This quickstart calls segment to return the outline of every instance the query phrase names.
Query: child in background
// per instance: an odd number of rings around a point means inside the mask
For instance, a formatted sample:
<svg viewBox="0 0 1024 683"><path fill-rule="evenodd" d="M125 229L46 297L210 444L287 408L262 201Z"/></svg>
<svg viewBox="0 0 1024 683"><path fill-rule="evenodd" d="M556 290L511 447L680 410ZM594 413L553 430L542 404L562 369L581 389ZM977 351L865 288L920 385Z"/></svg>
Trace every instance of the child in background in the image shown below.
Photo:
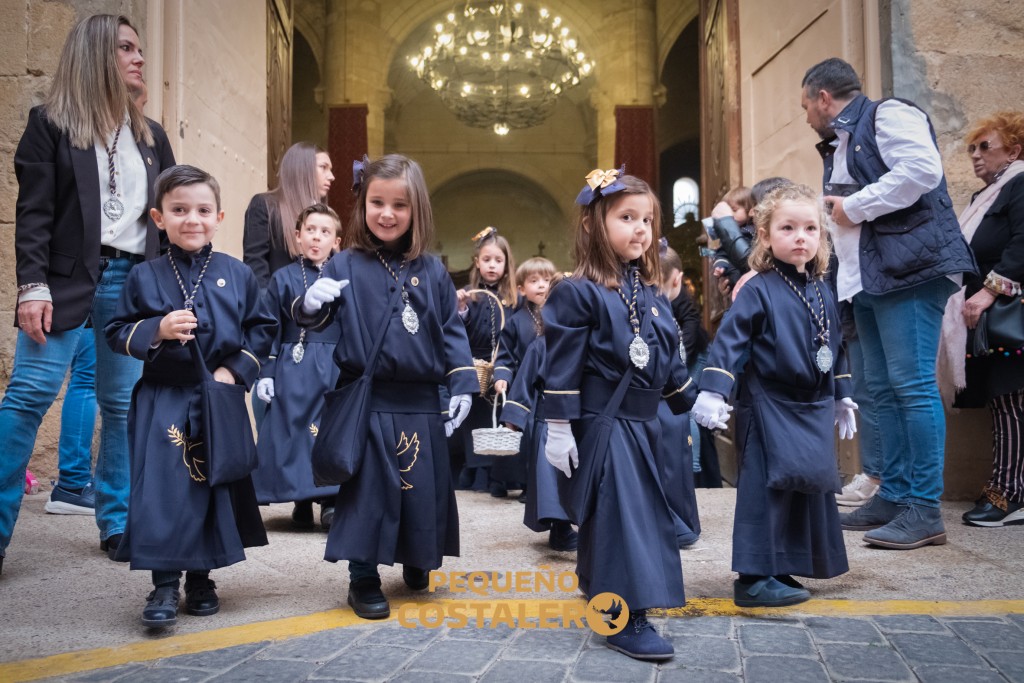
<svg viewBox="0 0 1024 683"><path fill-rule="evenodd" d="M528 347L541 334L543 329L540 310L556 272L554 264L542 257L532 257L516 268L516 286L519 303L509 317L499 339L499 349L495 364L493 377L495 396L507 393ZM519 455L497 458L491 470L492 480L510 482L527 482L532 464L528 460L526 448L521 450ZM518 501L526 504L528 485L525 484Z"/></svg>
<svg viewBox="0 0 1024 683"><path fill-rule="evenodd" d="M324 204L317 203L307 207L299 214L295 232L301 254L296 261L273 274L264 296L264 306L281 322L268 359L264 364L256 388L257 397L270 405L260 429L257 447L260 466L252 475L260 505L294 501L292 523L297 528L313 528L312 502L319 501L321 528L329 529L334 512L333 503L338 487L319 487L314 484L311 466L311 453L325 394L336 386L339 371L333 360L333 353L341 332L339 325L332 325L321 331L311 331L301 327L292 319L291 306L295 298L303 297L309 286L320 278L324 265L340 246L341 222L336 213Z"/></svg>
<svg viewBox="0 0 1024 683"><path fill-rule="evenodd" d="M827 270L830 248L817 193L803 185L788 185L769 193L754 211L758 237L749 262L757 274L746 283L727 314L712 345L693 412L699 422L707 428L723 428L732 409L725 404L740 370L744 370L737 400L737 446L742 455L734 523L732 569L740 575L734 584L734 602L741 607L769 607L798 604L811 596L792 575L828 579L849 571L834 493L840 483L835 468L834 423L839 425L840 438L851 438L856 429L850 376L847 372L836 303L823 277ZM781 472L810 471L821 462L818 475L805 481L780 477Z"/></svg>
<svg viewBox="0 0 1024 683"><path fill-rule="evenodd" d="M694 452L699 453L699 436L695 439L691 433L700 427L691 430L691 417L688 413L679 415L673 414L666 401L660 401L658 415L662 430L661 447L659 459L666 496L673 516L679 548L688 547L697 541L701 531L694 485ZM660 248L660 261L662 282L661 291L669 302L674 317L676 312L674 302L680 297L689 295L682 292L682 264L678 255L662 237ZM683 363L687 361L687 345L686 334L680 320L675 319L679 337L679 352ZM683 320L692 335L694 327L691 320ZM696 380L696 373L690 372L690 377Z"/></svg>
<svg viewBox="0 0 1024 683"><path fill-rule="evenodd" d="M132 569L151 570L154 589L148 596L141 620L147 627L162 628L176 624L181 571L185 570L185 612L200 617L218 612L219 602L209 571L245 560L244 548L268 543L250 477L212 488L207 482L206 457L196 440L188 437L198 425L195 391L201 379L188 344L199 343L205 363L217 381L252 386L261 370L258 358L266 356L278 322L261 308L257 280L247 265L226 254L212 251L211 240L223 218L219 186L211 175L192 166L181 165L166 169L157 177L152 218L172 244L166 256L138 264L129 274L115 315L104 331L112 350L144 361L142 376L135 389L128 418L131 473L131 489L128 523L117 552L117 559L130 558Z"/></svg>
<svg viewBox="0 0 1024 683"><path fill-rule="evenodd" d="M429 198L420 165L402 155L388 155L376 160L354 163L356 202L344 242L346 249L328 262L322 275L294 305L299 322L321 330L338 319L342 332L333 357L340 370L339 387L361 377L385 315L390 317L372 373L373 381L365 455L356 474L340 486L324 555L327 561L349 560L350 581L347 602L363 619L382 619L390 616L390 605L381 588L378 564L402 563L404 583L415 591L427 589L429 571L441 567L443 556L459 554L458 515L451 477L446 439L468 415L472 394L480 391L464 326L458 317L456 290L442 262L427 251L434 240L434 226ZM440 385L446 385L450 396L448 421L443 423L438 403ZM335 418L325 410L321 424Z"/></svg>
<svg viewBox="0 0 1024 683"><path fill-rule="evenodd" d="M715 228L723 242L723 246L716 250L712 265L712 273L719 281L724 293L732 289L738 279L750 269L745 261L754 240L754 229L751 219L751 212L755 205L751 189L745 186L738 186L727 192L712 214L712 218L720 220L729 216L735 221L735 227L725 226L718 222L715 223ZM738 250L730 250L725 246L726 239L722 237L724 227L728 228L728 233L738 229L738 235L745 239L746 246ZM728 207L728 213L718 210L723 203Z"/></svg>
<svg viewBox="0 0 1024 683"><path fill-rule="evenodd" d="M474 256L468 287L458 291L459 314L465 324L473 358L490 363L502 332L502 312L498 310L499 304L493 297L483 294L469 295L468 290L483 289L494 294L500 301L506 321L517 301L515 289L511 275L515 268L509 243L494 227L487 227L474 236ZM492 496L502 498L507 496L508 487L521 487L521 479L509 479L512 473L500 471L492 472L492 466L496 464L496 456L482 456L474 454L471 433L473 429L492 426L492 404L478 389L474 394L470 414L462 428L466 464L460 476L460 487L480 491L489 490Z"/></svg>
<svg viewBox="0 0 1024 683"><path fill-rule="evenodd" d="M648 608L681 606L685 601L677 539L658 464L660 426L657 420L658 403L665 398L676 413L688 411L694 394L679 352L679 337L668 302L655 290L660 284L658 245L661 212L657 197L646 183L619 170L592 171L576 201L580 208L575 227L576 272L553 288L543 309L546 347L544 407L548 430L545 446L545 458L568 477L563 501L571 518L580 528L576 571L581 589L588 597L611 591L624 599L630 615L624 630L607 638L607 646L637 659L668 659L675 650L645 619Z"/></svg>

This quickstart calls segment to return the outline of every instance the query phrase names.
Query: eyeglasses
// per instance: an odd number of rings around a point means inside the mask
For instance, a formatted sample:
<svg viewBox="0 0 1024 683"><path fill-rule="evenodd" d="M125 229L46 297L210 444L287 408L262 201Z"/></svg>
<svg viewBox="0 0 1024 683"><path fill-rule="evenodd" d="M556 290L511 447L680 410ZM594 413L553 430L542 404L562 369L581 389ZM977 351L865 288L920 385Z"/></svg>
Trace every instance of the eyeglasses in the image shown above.
<svg viewBox="0 0 1024 683"><path fill-rule="evenodd" d="M980 150L983 153L993 150L1003 148L1000 146L991 144L990 141L986 140L976 145L972 143L967 146L967 150L969 154L973 154L976 150Z"/></svg>

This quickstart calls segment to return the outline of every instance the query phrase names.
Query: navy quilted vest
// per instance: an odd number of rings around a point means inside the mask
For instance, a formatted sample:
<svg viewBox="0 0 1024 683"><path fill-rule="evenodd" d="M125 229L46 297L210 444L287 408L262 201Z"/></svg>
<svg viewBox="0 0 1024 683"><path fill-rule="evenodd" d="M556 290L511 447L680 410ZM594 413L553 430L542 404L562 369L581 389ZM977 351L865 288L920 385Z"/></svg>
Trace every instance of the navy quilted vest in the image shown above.
<svg viewBox="0 0 1024 683"><path fill-rule="evenodd" d="M862 224L860 240L860 264L862 284L865 292L879 294L914 286L933 279L961 272L977 272L975 260L962 234L947 191L944 175L938 186L918 199L914 204ZM878 105L885 100L873 101L863 95L859 95L831 122L834 129L847 131L850 135L847 151L847 168L854 180L863 187L874 183L889 170L879 153L875 133L875 115ZM834 147L825 140L816 146L824 161L824 184L828 185L832 172ZM936 144L934 131L929 120L932 143ZM900 100L909 105L916 107L912 102Z"/></svg>

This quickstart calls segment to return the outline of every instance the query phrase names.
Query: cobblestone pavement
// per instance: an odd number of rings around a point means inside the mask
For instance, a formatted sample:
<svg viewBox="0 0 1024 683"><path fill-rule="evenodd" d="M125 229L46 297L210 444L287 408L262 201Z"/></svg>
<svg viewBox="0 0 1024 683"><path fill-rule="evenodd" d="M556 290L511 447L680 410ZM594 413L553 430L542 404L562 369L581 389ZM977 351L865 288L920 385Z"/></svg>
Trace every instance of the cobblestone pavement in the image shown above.
<svg viewBox="0 0 1024 683"><path fill-rule="evenodd" d="M603 639L582 628L534 630L497 625L493 628L405 628L394 621L332 629L276 642L261 642L104 669L52 680L96 683L110 681L153 682L350 681L373 681L517 683L603 682L607 681L713 683L795 683L829 681L920 681L928 683L1024 682L1024 615L946 618L916 614L866 617L823 617L795 615L776 618L722 617L676 617L651 619L660 632L672 638L676 651L675 659L659 665L634 661L603 647Z"/></svg>

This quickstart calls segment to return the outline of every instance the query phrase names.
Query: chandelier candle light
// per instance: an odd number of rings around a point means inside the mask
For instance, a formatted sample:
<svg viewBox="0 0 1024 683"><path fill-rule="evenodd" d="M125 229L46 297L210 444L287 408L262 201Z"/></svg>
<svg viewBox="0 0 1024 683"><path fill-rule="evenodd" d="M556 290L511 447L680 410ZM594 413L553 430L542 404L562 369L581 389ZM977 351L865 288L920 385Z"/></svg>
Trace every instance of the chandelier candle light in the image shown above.
<svg viewBox="0 0 1024 683"><path fill-rule="evenodd" d="M409 62L419 78L428 84L460 121L472 127L493 129L498 135L505 135L512 129L529 128L540 124L551 115L559 97L593 72L595 62L589 60L560 16L553 16L549 10L518 3L470 1L448 13L443 21L435 25L432 39Z"/></svg>

